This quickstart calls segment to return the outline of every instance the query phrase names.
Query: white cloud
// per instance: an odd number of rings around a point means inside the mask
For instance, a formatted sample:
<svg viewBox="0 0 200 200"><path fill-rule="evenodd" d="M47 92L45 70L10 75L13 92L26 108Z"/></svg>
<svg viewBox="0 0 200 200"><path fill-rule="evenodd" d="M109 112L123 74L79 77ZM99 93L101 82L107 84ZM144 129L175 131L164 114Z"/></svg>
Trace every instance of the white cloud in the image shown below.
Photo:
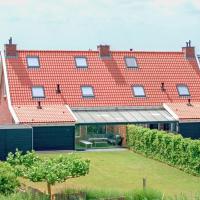
<svg viewBox="0 0 200 200"><path fill-rule="evenodd" d="M28 3L28 0L0 0L0 6L19 6L24 5Z"/></svg>
<svg viewBox="0 0 200 200"><path fill-rule="evenodd" d="M152 4L154 8L158 11L163 12L164 10L164 14L166 14L170 15L179 13L187 11L189 7L190 9L195 9L200 11L200 0L152 0Z"/></svg>
<svg viewBox="0 0 200 200"><path fill-rule="evenodd" d="M193 0L192 2L194 7L198 10L200 11L200 0Z"/></svg>

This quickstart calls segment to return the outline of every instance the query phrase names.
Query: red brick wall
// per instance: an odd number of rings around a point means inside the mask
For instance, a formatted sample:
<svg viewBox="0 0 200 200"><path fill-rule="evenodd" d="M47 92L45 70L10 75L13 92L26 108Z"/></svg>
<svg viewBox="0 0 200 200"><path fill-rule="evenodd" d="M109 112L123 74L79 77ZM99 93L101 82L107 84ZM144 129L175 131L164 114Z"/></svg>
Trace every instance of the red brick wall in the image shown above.
<svg viewBox="0 0 200 200"><path fill-rule="evenodd" d="M5 84L4 80L4 76L2 75L0 83L0 125L3 124L11 124L12 122L12 117L10 113L8 108L7 97L4 97L4 88Z"/></svg>
<svg viewBox="0 0 200 200"><path fill-rule="evenodd" d="M186 59L194 59L195 57L195 48L193 47L183 47L182 50L184 52Z"/></svg>
<svg viewBox="0 0 200 200"><path fill-rule="evenodd" d="M126 144L126 125L118 125L114 128L119 130L118 131L118 132L121 136L122 138L123 136L123 141L122 146L125 146Z"/></svg>
<svg viewBox="0 0 200 200"><path fill-rule="evenodd" d="M119 134L123 137L123 141L122 145L125 146L126 144L126 127L128 126L124 125L110 125L108 126L107 127L107 131L110 132L108 131L113 132Z"/></svg>
<svg viewBox="0 0 200 200"><path fill-rule="evenodd" d="M100 45L97 47L99 51L100 57L110 57L110 46L108 45Z"/></svg>
<svg viewBox="0 0 200 200"><path fill-rule="evenodd" d="M10 57L15 56L13 57L17 56L17 48L16 44L6 44L5 46L5 50L6 56L12 56Z"/></svg>

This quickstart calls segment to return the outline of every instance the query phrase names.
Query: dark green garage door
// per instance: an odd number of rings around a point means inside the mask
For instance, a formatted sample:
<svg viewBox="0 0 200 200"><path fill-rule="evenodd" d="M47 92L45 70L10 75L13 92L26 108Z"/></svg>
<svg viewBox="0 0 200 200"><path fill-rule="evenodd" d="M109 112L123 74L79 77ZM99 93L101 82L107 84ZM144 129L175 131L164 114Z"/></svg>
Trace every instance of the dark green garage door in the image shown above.
<svg viewBox="0 0 200 200"><path fill-rule="evenodd" d="M190 123L180 123L179 126L179 131L183 136L184 137L189 137L193 139L199 139L200 137L200 123L196 122L192 123L192 122Z"/></svg>
<svg viewBox="0 0 200 200"><path fill-rule="evenodd" d="M48 126L44 127L33 127L33 146L34 150L74 150L75 148L75 130L74 126Z"/></svg>
<svg viewBox="0 0 200 200"><path fill-rule="evenodd" d="M0 127L0 158L1 160L5 160L9 152L15 152L17 148L18 149L24 152L29 151L27 150L32 150L32 129L30 128L20 128L22 127L17 128L17 126L13 126L15 127Z"/></svg>

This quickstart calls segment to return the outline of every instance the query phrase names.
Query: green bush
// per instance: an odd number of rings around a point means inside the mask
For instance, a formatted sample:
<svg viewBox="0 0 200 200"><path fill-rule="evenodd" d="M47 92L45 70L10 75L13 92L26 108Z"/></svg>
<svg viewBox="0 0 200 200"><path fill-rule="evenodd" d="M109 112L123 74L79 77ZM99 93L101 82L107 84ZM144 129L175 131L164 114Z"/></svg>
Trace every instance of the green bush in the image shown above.
<svg viewBox="0 0 200 200"><path fill-rule="evenodd" d="M1 163L0 161L0 194L7 195L12 193L16 191L16 190L19 185L19 181L17 180L17 176L15 174L13 169L10 165L6 163Z"/></svg>
<svg viewBox="0 0 200 200"><path fill-rule="evenodd" d="M155 190L149 189L147 190L137 190L131 193L127 193L126 196L126 200L165 200L167 199L163 197L165 196L160 192Z"/></svg>
<svg viewBox="0 0 200 200"><path fill-rule="evenodd" d="M89 200L97 200L102 199L100 200L106 199L110 199L124 196L124 195L119 193L118 191L107 190L103 191L105 190L87 190L83 191L86 193L86 199Z"/></svg>
<svg viewBox="0 0 200 200"><path fill-rule="evenodd" d="M188 138L184 138L180 135L175 135L175 134L157 130L153 130L145 128L139 126L131 125L127 129L127 144L130 149L143 154L149 157L156 159L183 170L194 175L200 175L200 140L193 140Z"/></svg>
<svg viewBox="0 0 200 200"><path fill-rule="evenodd" d="M49 200L49 197L47 196L45 197L44 195L42 196L38 194L34 194L29 192L24 193L20 192L16 193L15 193L8 196L0 195L0 200Z"/></svg>

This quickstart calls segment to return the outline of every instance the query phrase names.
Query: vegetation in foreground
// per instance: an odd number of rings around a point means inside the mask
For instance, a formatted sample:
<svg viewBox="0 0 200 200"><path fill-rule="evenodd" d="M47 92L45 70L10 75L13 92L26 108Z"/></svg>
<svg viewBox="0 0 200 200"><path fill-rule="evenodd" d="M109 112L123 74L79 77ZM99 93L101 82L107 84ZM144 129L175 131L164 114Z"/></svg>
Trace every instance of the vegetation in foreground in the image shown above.
<svg viewBox="0 0 200 200"><path fill-rule="evenodd" d="M78 156L91 161L90 168L90 172L87 176L74 179L70 179L63 183L59 183L53 186L53 193L58 193L66 188L74 188L77 190L84 190L87 188L89 189L88 193L95 193L100 190L101 191L97 193L107 193L118 194L131 193L132 190L142 188L142 178L145 177L147 178L147 188L155 188L159 190L166 195L172 196L178 195L180 200L184 200L188 199L184 197L180 197L180 194L183 193L191 200L191 195L200 194L200 178L192 176L174 168L167 165L151 159L146 158L131 151L124 151L122 152L97 152L79 153ZM26 179L20 179L21 182L38 189L42 191L47 191L47 186L45 182L37 183L30 182ZM48 157L54 159L59 157L58 154L51 154L39 155L39 158L44 159L44 157ZM105 188L115 192L103 192ZM22 195L17 193L16 195ZM200 200L196 197L196 199Z"/></svg>
<svg viewBox="0 0 200 200"><path fill-rule="evenodd" d="M15 191L18 187L17 183L17 177L23 177L33 182L46 182L49 196L53 199L51 187L57 183L66 181L67 179L74 178L81 176L84 176L89 173L89 164L90 164L89 160L84 160L80 158L73 154L68 154L68 156L61 156L54 158L48 158L44 159L38 157L35 152L28 152L25 154L17 150L14 154L10 152L7 158L7 162L1 164L0 170L1 170L3 174L0 174L0 193L6 195L11 193ZM13 179L13 184L12 182Z"/></svg>
<svg viewBox="0 0 200 200"><path fill-rule="evenodd" d="M193 196L187 197L183 195L175 196L166 196L160 192L155 190L147 189L149 190L137 190L129 192L122 193L114 191L104 190L83 190L82 192L86 193L85 198L79 198L73 194L76 194L81 191L73 190L66 190L64 193L70 198L68 199L79 200L114 200L120 197L124 197L125 200L200 200L200 195ZM15 193L8 196L1 196L0 194L0 200L49 200L49 199L48 195L44 196L38 195L39 194L34 194L29 192L23 193L17 192L19 193Z"/></svg>

